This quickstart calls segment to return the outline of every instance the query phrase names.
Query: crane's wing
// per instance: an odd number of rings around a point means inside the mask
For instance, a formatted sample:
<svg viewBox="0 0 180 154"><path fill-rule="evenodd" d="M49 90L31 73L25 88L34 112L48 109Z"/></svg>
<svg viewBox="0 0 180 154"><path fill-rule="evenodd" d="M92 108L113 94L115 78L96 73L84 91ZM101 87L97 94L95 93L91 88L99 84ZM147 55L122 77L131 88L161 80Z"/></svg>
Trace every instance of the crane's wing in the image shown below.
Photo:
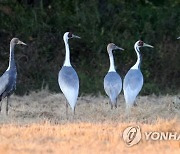
<svg viewBox="0 0 180 154"><path fill-rule="evenodd" d="M123 86L124 95L126 102L126 103L128 106L132 106L136 98L136 97L140 91L143 85L143 76L140 70L138 69L130 69L126 75L124 79Z"/></svg>
<svg viewBox="0 0 180 154"><path fill-rule="evenodd" d="M0 78L0 96L3 94L6 89L7 85L8 86L9 79L9 75L6 71Z"/></svg>
<svg viewBox="0 0 180 154"><path fill-rule="evenodd" d="M73 110L76 104L79 91L79 79L77 74L75 70L71 67L63 66L59 73L58 80L60 88L64 94L70 105Z"/></svg>
<svg viewBox="0 0 180 154"><path fill-rule="evenodd" d="M104 81L104 89L108 96L110 97L111 101L115 101L117 97L121 91L122 87L122 81L119 75L115 72L107 72L109 73L105 76Z"/></svg>
<svg viewBox="0 0 180 154"><path fill-rule="evenodd" d="M123 89L127 89L128 86L130 89L130 90L135 91L137 91L138 94L141 89L143 84L143 76L140 70L134 69L130 69L126 75L124 79L123 85Z"/></svg>

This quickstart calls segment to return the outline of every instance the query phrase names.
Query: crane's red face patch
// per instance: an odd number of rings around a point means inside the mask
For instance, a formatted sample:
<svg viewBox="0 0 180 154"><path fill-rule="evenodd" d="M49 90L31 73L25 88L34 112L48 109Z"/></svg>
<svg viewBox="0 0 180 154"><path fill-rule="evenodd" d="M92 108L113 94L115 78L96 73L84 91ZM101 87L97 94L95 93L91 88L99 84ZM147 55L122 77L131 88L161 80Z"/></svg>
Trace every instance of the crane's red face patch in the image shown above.
<svg viewBox="0 0 180 154"><path fill-rule="evenodd" d="M68 34L68 38L72 38L72 32L69 32Z"/></svg>
<svg viewBox="0 0 180 154"><path fill-rule="evenodd" d="M139 40L138 45L138 46L142 47L144 43L143 41Z"/></svg>

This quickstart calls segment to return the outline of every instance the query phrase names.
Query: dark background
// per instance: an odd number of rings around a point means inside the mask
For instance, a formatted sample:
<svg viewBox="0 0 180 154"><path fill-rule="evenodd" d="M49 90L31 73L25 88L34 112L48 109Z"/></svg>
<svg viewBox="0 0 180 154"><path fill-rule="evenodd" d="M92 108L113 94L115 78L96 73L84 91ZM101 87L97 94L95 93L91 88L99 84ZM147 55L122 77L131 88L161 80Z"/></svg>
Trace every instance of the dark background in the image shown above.
<svg viewBox="0 0 180 154"><path fill-rule="evenodd" d="M103 91L103 79L109 68L109 61L106 47L109 42L112 42L126 50L122 52L118 51L114 53L115 63L117 67L117 71L123 78L132 65L136 62L136 54L134 50L134 43L140 39L149 44L154 46L154 49L148 48L142 48L141 51L143 58L141 68L145 82L141 94L154 94L178 93L180 85L180 56L179 52L180 46L180 40L175 39L180 35L180 0L99 0L10 0L0 0L0 75L8 68L9 48L9 42L13 37L17 37L22 41L28 44L28 47L20 46L16 46L15 51L15 56L18 72L17 88L16 93L23 94L33 90L38 90L47 86L50 90L59 92L59 88L57 80L58 73L64 61L65 52L63 38L63 34L67 31L71 31L75 34L81 36L82 40L76 39L70 40L71 62L78 74L80 79L80 92L97 94Z"/></svg>

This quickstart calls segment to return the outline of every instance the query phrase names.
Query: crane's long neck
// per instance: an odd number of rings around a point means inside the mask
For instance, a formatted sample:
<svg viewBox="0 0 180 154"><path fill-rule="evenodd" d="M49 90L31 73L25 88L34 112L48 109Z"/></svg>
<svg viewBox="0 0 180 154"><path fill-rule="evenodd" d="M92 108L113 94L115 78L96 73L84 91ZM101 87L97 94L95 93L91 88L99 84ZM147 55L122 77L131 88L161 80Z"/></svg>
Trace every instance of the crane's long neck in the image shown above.
<svg viewBox="0 0 180 154"><path fill-rule="evenodd" d="M64 66L71 66L70 59L70 52L69 47L68 40L64 40L65 44L66 55L65 56Z"/></svg>
<svg viewBox="0 0 180 154"><path fill-rule="evenodd" d="M134 47L134 48L136 52L137 56L137 60L135 64L131 69L140 69L141 61L141 57L139 47L135 46Z"/></svg>
<svg viewBox="0 0 180 154"><path fill-rule="evenodd" d="M11 69L16 68L14 57L14 48L15 44L10 44L10 52L9 63L8 70Z"/></svg>
<svg viewBox="0 0 180 154"><path fill-rule="evenodd" d="M110 50L108 51L109 55L110 65L108 73L109 72L116 72L114 64L114 58L112 52L112 50Z"/></svg>

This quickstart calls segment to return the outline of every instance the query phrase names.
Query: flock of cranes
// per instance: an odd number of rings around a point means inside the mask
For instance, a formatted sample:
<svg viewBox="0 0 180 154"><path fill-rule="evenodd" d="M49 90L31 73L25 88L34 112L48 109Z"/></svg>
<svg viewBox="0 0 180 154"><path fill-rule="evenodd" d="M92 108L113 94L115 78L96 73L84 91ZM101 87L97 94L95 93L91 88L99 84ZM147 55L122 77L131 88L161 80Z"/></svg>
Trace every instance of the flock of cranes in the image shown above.
<svg viewBox="0 0 180 154"><path fill-rule="evenodd" d="M104 78L104 89L110 100L111 110L113 107L117 108L117 98L121 91L123 86L124 97L126 104L126 113L130 114L129 113L132 106L135 105L135 101L137 96L141 90L143 85L143 76L140 69L141 60L140 49L142 47L149 47L153 48L153 46L147 44L140 40L135 43L134 48L137 55L137 60L135 64L130 69L125 76L122 85L122 80L119 74L116 72L114 64L113 50L125 50L117 46L113 43L109 43L107 46L107 51L109 55L110 66L108 72ZM76 109L77 100L79 92L79 79L77 73L71 65L70 60L70 51L69 47L68 40L72 38L76 38L80 39L80 37L75 35L70 32L66 32L63 37L64 42L66 51L64 64L59 72L58 76L58 80L59 86L66 98L66 113L67 115L68 102L74 114ZM13 38L10 43L10 50L9 65L7 69L4 73L0 78L0 110L1 112L2 99L7 97L6 114L8 114L8 101L10 96L16 88L16 84L17 72L14 57L14 48L16 44L27 45L21 41L17 38ZM176 38L180 40L180 37Z"/></svg>
<svg viewBox="0 0 180 154"><path fill-rule="evenodd" d="M59 73L58 78L59 85L61 90L65 96L67 101L66 104L66 113L67 115L68 102L72 109L75 114L75 109L77 101L77 99L79 91L79 79L77 74L73 67L71 66L70 59L70 52L69 47L68 40L72 38L79 38L81 37L75 35L70 32L66 32L63 37L65 45L66 52L64 64ZM130 110L130 109L134 103L137 96L141 89L143 85L143 76L140 69L140 66L141 60L139 47L149 47L153 48L153 46L147 44L140 40L135 43L134 47L137 54L137 61L133 67L129 70L124 79L123 83L123 87L124 95L126 103L126 111L128 115ZM122 89L122 80L118 73L116 72L114 64L113 50L124 50L124 49L117 46L113 43L109 43L107 47L107 51L109 55L110 65L109 70L105 77L104 78L104 89L106 93L109 97L111 106L111 110L113 107L117 107L117 98L120 93Z"/></svg>

